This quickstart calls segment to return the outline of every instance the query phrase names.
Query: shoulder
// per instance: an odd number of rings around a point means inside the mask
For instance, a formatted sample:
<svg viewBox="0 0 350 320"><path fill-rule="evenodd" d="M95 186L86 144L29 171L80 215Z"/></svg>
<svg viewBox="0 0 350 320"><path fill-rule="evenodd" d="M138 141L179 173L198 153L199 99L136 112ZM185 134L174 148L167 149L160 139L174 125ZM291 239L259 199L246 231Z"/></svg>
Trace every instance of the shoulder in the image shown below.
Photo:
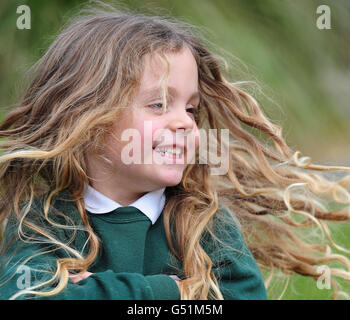
<svg viewBox="0 0 350 320"><path fill-rule="evenodd" d="M213 263L213 266L219 266L223 264L231 264L244 267L251 266L256 267L256 263L241 231L241 227L234 214L222 207L220 207L213 219L212 225L205 232L201 240L202 246L210 257Z"/></svg>
<svg viewBox="0 0 350 320"><path fill-rule="evenodd" d="M63 190L50 198L50 192L47 192L41 195L36 197L32 202L26 201L20 205L20 214L22 218L25 214L25 219L32 221L41 225L51 225L53 224L64 225L70 222L78 222L78 211L73 197L71 193L67 190Z"/></svg>
<svg viewBox="0 0 350 320"><path fill-rule="evenodd" d="M19 216L12 211L6 223L3 242L16 243L16 246L26 246L29 244L36 244L36 247L43 246L45 247L50 245L51 247L55 244L66 242L68 239L72 239L77 230L84 229L77 209L72 197L69 192L64 191L51 198L50 206L47 206L49 193L46 193L35 198L32 202L28 201L22 203L19 207Z"/></svg>
<svg viewBox="0 0 350 320"><path fill-rule="evenodd" d="M238 222L235 217L234 213L229 212L227 209L220 207L213 221L212 227L213 233L207 234L203 245L213 264L212 269L220 284L220 289L222 290L225 299L267 299L266 292L261 272L245 240Z"/></svg>
<svg viewBox="0 0 350 320"><path fill-rule="evenodd" d="M212 222L208 228L204 235L205 239L216 242L217 246L224 247L229 247L233 245L236 249L246 244L245 243L241 230L241 227L239 223L234 214L227 209L219 205L219 208L212 220Z"/></svg>

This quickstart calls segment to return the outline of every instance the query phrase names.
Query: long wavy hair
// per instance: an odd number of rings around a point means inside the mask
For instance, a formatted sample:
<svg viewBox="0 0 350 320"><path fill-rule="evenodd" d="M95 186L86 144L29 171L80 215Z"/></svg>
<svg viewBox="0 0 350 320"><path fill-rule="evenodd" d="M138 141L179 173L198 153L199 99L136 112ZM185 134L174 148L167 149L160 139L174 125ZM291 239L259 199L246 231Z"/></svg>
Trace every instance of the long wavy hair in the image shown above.
<svg viewBox="0 0 350 320"><path fill-rule="evenodd" d="M199 129L229 129L229 142L218 137L219 149L224 143L230 157L227 174L211 175L211 165L194 163L187 165L180 185L167 188L168 200L164 209L164 223L168 244L172 252L183 264L185 278L182 282L181 299L224 299L212 270L213 264L209 256L202 247L201 238L205 231L214 235L213 222L221 205L232 218L224 222L239 225L249 247L264 275L267 288L271 284L275 269L287 275L296 273L316 279L320 276L318 265L329 265L335 296L342 294L336 283L337 276L350 281L350 263L347 257L349 251L333 242L328 222L349 220L350 196L349 192L350 176L346 175L336 180L327 178L321 171L340 170L348 172L349 168L316 165L290 148L282 136L282 129L266 117L255 99L238 84L224 77L224 58L209 51L207 41L195 27L185 22L164 16L157 16L117 9L109 5L104 7L86 10L75 16L57 37L43 56L34 66L34 75L19 105L10 112L0 124L0 148L4 151L0 157L0 223L11 217L18 220L22 241L31 241L21 229L25 227L34 231L48 242L52 242L70 252L71 257L57 260L57 268L49 281L18 292L14 297L27 293L48 296L58 294L67 284L70 271L85 272L97 257L100 246L99 240L89 223L84 206L84 186L89 183L86 155L92 150L103 158L103 145L112 127L133 98L140 83L146 54L163 56L170 52L175 53L186 47L190 49L197 63L198 69L200 98ZM88 251L84 254L55 238L40 225L32 223L27 216L36 197L47 194L44 210L45 222L57 228L65 228L53 221L50 215L51 201L61 190L69 190L73 197L83 225L88 234ZM54 284L53 290L42 290L47 284ZM331 261L338 261L342 266L334 267ZM176 240L173 233L176 229Z"/></svg>

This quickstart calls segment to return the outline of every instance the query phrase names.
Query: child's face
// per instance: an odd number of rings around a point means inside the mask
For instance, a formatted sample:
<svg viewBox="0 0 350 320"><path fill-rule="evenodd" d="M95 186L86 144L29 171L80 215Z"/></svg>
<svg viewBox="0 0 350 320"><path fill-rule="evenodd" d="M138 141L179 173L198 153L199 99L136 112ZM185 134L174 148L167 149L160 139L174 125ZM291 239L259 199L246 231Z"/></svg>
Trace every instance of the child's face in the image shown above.
<svg viewBox="0 0 350 320"><path fill-rule="evenodd" d="M157 57L146 56L144 73L141 82L140 88L137 94L130 112L126 112L124 119L115 124L113 133L108 140L107 156L114 161L116 170L112 174L116 180L125 183L125 187L132 186L140 192L145 192L180 183L186 165L194 159L195 151L198 146L199 134L194 115L195 109L199 105L198 84L198 73L196 61L188 48L184 48L178 53L168 53L167 55L170 65L169 75L167 85L170 96L167 100L167 109L164 114L160 109L162 102L161 79L166 75L166 68ZM128 128L132 128L138 132L141 138L140 143L140 152L136 151L137 144L132 144L135 148L131 153L127 152L128 155L140 155L142 163L125 164L125 145L130 144L131 138L126 139L124 143L117 141L115 137L121 138L123 133ZM176 143L181 153L181 160L170 153L174 151L172 145ZM168 152L163 153L166 149Z"/></svg>

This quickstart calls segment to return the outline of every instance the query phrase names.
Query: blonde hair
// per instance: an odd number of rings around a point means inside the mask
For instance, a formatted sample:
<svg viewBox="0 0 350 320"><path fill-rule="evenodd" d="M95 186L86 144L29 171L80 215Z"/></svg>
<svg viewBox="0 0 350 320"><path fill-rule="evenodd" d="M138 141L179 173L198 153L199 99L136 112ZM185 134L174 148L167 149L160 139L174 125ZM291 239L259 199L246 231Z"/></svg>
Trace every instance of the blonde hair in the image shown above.
<svg viewBox="0 0 350 320"><path fill-rule="evenodd" d="M205 129L229 129L229 169L226 175L216 176L210 174L210 164L190 164L186 167L181 183L174 187L167 188L168 201L164 210L164 225L169 246L173 254L181 260L186 278L182 281L181 299L224 299L212 270L213 263L202 247L201 236L207 232L217 241L213 227L217 218L227 225L240 226L246 241L261 269L273 270L277 268L286 274L297 273L315 278L319 276L317 266L333 260L340 261L347 270L331 267L332 280L336 275L350 281L350 264L345 255L332 253L334 248L347 251L334 243L326 222L349 220L350 195L347 189L350 183L350 175L345 176L337 181L331 181L316 172L335 170L350 171L349 168L312 165L311 160L291 150L283 139L281 128L267 119L255 99L237 85L224 78L219 58L204 46L205 40L192 25L167 17L150 16L125 10L118 10L106 5L106 9L97 9L77 16L63 30L35 66L35 75L18 107L8 114L0 125L1 149L6 150L0 157L0 184L1 198L8 201L0 201L0 224L10 217L19 220L19 236L24 241L30 240L23 227L36 233L46 241L66 250L72 257L57 260L57 267L50 280L17 293L14 297L27 293L49 296L59 293L67 284L70 271L85 272L97 257L100 244L87 219L83 197L84 185L89 183L86 161L86 153L92 151L103 157L104 141L112 126L132 99L140 83L146 54L163 56L167 52L178 52L185 46L190 49L198 65L199 87L201 98L198 126ZM44 227L34 223L28 217L34 198L47 193L43 216L45 223L56 228L69 228L54 222L51 201L61 190L69 190L74 198L83 226L88 233L88 251L84 254L55 238ZM298 230L319 229L325 237L313 236L308 238ZM231 218L219 214L219 206L223 207ZM55 283L53 290L42 290L46 285ZM330 208L327 203L333 202L344 205ZM268 276L265 281L268 287L272 278ZM226 142L218 137L219 146ZM298 195L297 188L303 188L303 193ZM256 137L260 134L264 137L261 141ZM334 298L338 292L335 286Z"/></svg>

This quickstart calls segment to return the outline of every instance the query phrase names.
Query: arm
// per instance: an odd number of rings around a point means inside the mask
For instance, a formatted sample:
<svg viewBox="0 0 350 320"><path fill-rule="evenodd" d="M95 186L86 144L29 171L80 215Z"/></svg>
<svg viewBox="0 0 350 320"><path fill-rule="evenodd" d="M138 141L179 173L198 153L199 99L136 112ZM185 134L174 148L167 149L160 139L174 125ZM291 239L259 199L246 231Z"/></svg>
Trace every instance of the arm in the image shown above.
<svg viewBox="0 0 350 320"><path fill-rule="evenodd" d="M151 275L145 276L141 274L137 273L126 272L116 273L111 270L92 274L88 277L75 284L70 278L68 283L64 289L56 295L49 297L45 297L29 294L19 296L18 299L42 299L93 300L98 299L133 300L155 300L164 299L175 300L180 299L179 289L176 282L172 278L165 274ZM57 256L52 252L47 252L40 255L36 255L41 251L51 249L41 244L26 244L18 240L14 242L0 259L0 299L8 299L21 290L50 279L56 269ZM39 290L49 291L53 289L55 285L49 285ZM25 262L29 257L33 258Z"/></svg>
<svg viewBox="0 0 350 320"><path fill-rule="evenodd" d="M26 299L30 298L39 299L80 300L96 300L100 299L123 300L154 300L165 299L174 300L179 299L179 290L176 282L167 275L162 274L146 276L136 273L127 273L129 272L116 273L111 270L92 274L87 278L75 283L70 279L67 285L59 294L49 297L42 297L30 294L23 295L18 297L20 299ZM40 266L26 265L26 268L22 268L18 274L14 268L11 271L12 277L1 286L0 295L0 299L10 299L14 294L28 286L50 279L53 273L45 274L37 271ZM47 286L40 290L50 290L54 288L53 286ZM48 260L47 255L44 259Z"/></svg>
<svg viewBox="0 0 350 320"><path fill-rule="evenodd" d="M169 300L174 300L179 299L179 291L175 281L168 276L163 274L146 276L136 273L130 273L126 272L122 273L115 273L110 270L93 274L87 278L75 284L70 280L66 288L61 293L51 298L56 299L72 299L95 300L99 299L122 300L158 300L162 299Z"/></svg>

